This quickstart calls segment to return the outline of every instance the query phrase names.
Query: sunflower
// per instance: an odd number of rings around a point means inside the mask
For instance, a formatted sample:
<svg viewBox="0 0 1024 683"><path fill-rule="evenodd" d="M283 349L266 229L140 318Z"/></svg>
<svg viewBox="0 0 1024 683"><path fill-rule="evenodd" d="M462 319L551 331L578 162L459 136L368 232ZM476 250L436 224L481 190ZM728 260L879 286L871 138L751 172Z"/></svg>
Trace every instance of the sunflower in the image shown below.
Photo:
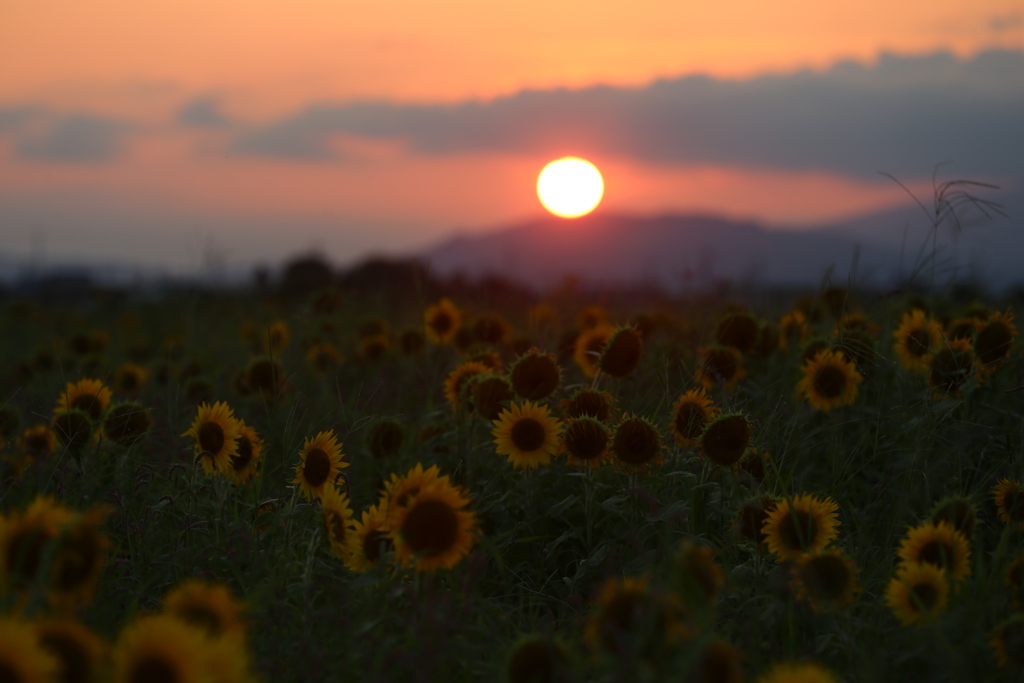
<svg viewBox="0 0 1024 683"><path fill-rule="evenodd" d="M839 336L834 338L828 348L834 351L841 352L847 359L853 363L860 374L867 377L874 373L879 364L875 341L874 337L866 331L861 329L851 329L843 331Z"/></svg>
<svg viewBox="0 0 1024 683"><path fill-rule="evenodd" d="M560 407L566 419L571 419L588 416L605 423L611 418L615 403L611 394L587 387L581 387L571 397L561 402Z"/></svg>
<svg viewBox="0 0 1024 683"><path fill-rule="evenodd" d="M493 312L485 312L476 317L473 324L473 330L476 340L482 344L493 346L503 346L508 343L511 332L511 327L501 316Z"/></svg>
<svg viewBox="0 0 1024 683"><path fill-rule="evenodd" d="M226 636L213 641L207 641L208 649L206 664L210 676L210 680L217 683L258 683L259 679L252 675L250 669L250 655L244 638L239 636Z"/></svg>
<svg viewBox="0 0 1024 683"><path fill-rule="evenodd" d="M392 508L397 507L407 508L410 502L422 489L439 482L446 484L450 483L449 477L440 475L440 469L436 464L424 470L422 463L418 463L403 476L392 474L385 487L380 505L386 512L385 516L389 516Z"/></svg>
<svg viewBox="0 0 1024 683"><path fill-rule="evenodd" d="M742 653L734 646L725 640L714 639L703 648L694 666L694 676L689 680L695 683L740 683L744 680L743 669L741 665Z"/></svg>
<svg viewBox="0 0 1024 683"><path fill-rule="evenodd" d="M815 336L805 342L801 349L800 358L800 365L802 366L811 361L821 352L832 348L830 340L822 336Z"/></svg>
<svg viewBox="0 0 1024 683"><path fill-rule="evenodd" d="M608 325L609 319L607 312L602 306L596 305L588 305L581 310L576 319L577 327L582 330Z"/></svg>
<svg viewBox="0 0 1024 683"><path fill-rule="evenodd" d="M64 683L99 683L107 654L108 646L103 640L87 628L71 619L49 619L31 624L40 646L57 661L57 673L55 680Z"/></svg>
<svg viewBox="0 0 1024 683"><path fill-rule="evenodd" d="M807 319L803 311L795 310L783 315L779 323L780 341L781 348L786 349L791 342L795 345L803 342L806 338L808 333Z"/></svg>
<svg viewBox="0 0 1024 683"><path fill-rule="evenodd" d="M680 447L685 448L698 445L700 437L707 423L720 413L720 409L715 406L711 398L703 388L692 389L681 395L673 405L673 416L671 424L671 430Z"/></svg>
<svg viewBox="0 0 1024 683"><path fill-rule="evenodd" d="M257 432L243 421L239 419L237 453L230 457L228 466L224 471L225 475L234 483L238 485L244 485L250 482L260 466L264 447L264 442Z"/></svg>
<svg viewBox="0 0 1024 683"><path fill-rule="evenodd" d="M393 552L393 543L388 534L386 508L382 503L371 507L362 513L361 520L355 522L354 539L351 550L346 562L346 566L353 571L361 573L377 565L381 559L382 553Z"/></svg>
<svg viewBox="0 0 1024 683"><path fill-rule="evenodd" d="M549 464L552 455L557 453L559 445L559 436L562 430L562 422L551 415L547 406L526 401L520 404L513 402L510 408L502 411L497 420L493 421L494 426L492 432L498 455L505 455L515 469L529 469Z"/></svg>
<svg viewBox="0 0 1024 683"><path fill-rule="evenodd" d="M599 369L598 362L608 341L615 332L615 328L607 324L602 324L587 328L579 334L574 345L573 357L584 376L591 379L597 376Z"/></svg>
<svg viewBox="0 0 1024 683"><path fill-rule="evenodd" d="M138 683L142 681L159 681L163 683L204 683L208 681L207 660L211 645L207 643L202 632L171 615L155 615L137 619L123 629L113 649L113 683Z"/></svg>
<svg viewBox="0 0 1024 683"><path fill-rule="evenodd" d="M822 499L809 494L803 494L793 498L789 498L776 504L769 513L763 527L769 551L775 553L783 560L797 560L804 554L819 552L838 536L837 504L829 497Z"/></svg>
<svg viewBox="0 0 1024 683"><path fill-rule="evenodd" d="M621 378L630 374L640 364L643 348L643 339L637 330L632 327L619 327L612 333L604 347L597 361L597 365L603 373L616 378Z"/></svg>
<svg viewBox="0 0 1024 683"><path fill-rule="evenodd" d="M981 327L981 322L971 317L954 319L946 328L946 336L951 340L957 340L961 339L973 342L974 337Z"/></svg>
<svg viewBox="0 0 1024 683"><path fill-rule="evenodd" d="M537 401L546 399L557 390L561 382L561 371L553 354L546 354L532 347L528 352L519 357L512 366L509 372L509 379L513 391L520 397L528 400Z"/></svg>
<svg viewBox="0 0 1024 683"><path fill-rule="evenodd" d="M969 497L947 497L939 501L932 510L930 516L931 523L937 524L945 522L969 539L976 525L977 515L974 503Z"/></svg>
<svg viewBox="0 0 1024 683"><path fill-rule="evenodd" d="M626 577L622 578L612 577L605 581L599 592L584 632L584 639L596 653L602 651L613 654L619 653L628 642L640 647L642 653L661 658L666 648L677 645L689 635L689 630L683 622L681 607L672 594L656 592L651 590L645 577Z"/></svg>
<svg viewBox="0 0 1024 683"><path fill-rule="evenodd" d="M568 463L583 467L598 468L610 460L610 454L608 448L611 437L608 430L600 421L588 416L571 419L567 424L561 436L561 448L567 454Z"/></svg>
<svg viewBox="0 0 1024 683"><path fill-rule="evenodd" d="M763 322L760 327L758 335L758 339L753 349L749 352L751 356L764 359L772 356L779 349L779 332L775 325L769 322Z"/></svg>
<svg viewBox="0 0 1024 683"><path fill-rule="evenodd" d="M284 368L276 358L268 356L260 356L250 360L242 378L242 383L247 392L257 392L266 400L279 400L283 398L289 387L288 379Z"/></svg>
<svg viewBox="0 0 1024 683"><path fill-rule="evenodd" d="M974 371L975 367L975 355L969 339L952 339L947 341L934 353L928 359L928 375L929 385L935 397L940 398L958 397L962 395L964 386L973 378L980 379L979 373Z"/></svg>
<svg viewBox="0 0 1024 683"><path fill-rule="evenodd" d="M304 445L299 454L301 461L296 468L296 477L292 482L300 485L300 494L311 501L314 497L322 496L326 485L333 486L336 479L342 468L348 467L349 463L343 460L342 444L338 442L333 430L320 432L314 437L305 439Z"/></svg>
<svg viewBox="0 0 1024 683"><path fill-rule="evenodd" d="M660 434L651 422L642 417L630 416L622 420L617 426L612 436L612 442L611 449L619 466L629 472L636 473L643 473L648 467L664 463L662 455L663 444Z"/></svg>
<svg viewBox="0 0 1024 683"><path fill-rule="evenodd" d="M938 322L929 316L921 309L915 309L904 314L898 328L893 334L895 341L894 350L903 366L908 370L927 371L928 367L928 356L937 349L942 339L942 329Z"/></svg>
<svg viewBox="0 0 1024 683"><path fill-rule="evenodd" d="M445 298L430 307L424 312L424 331L427 337L431 342L441 345L451 342L461 323L461 315L458 309L449 298Z"/></svg>
<svg viewBox="0 0 1024 683"><path fill-rule="evenodd" d="M701 454L712 464L722 467L730 467L736 464L747 451L753 431L752 425L743 414L736 413L718 416L705 426L699 441Z"/></svg>
<svg viewBox="0 0 1024 683"><path fill-rule="evenodd" d="M734 312L725 316L720 320L716 329L715 339L718 345L735 348L742 354L746 354L754 348L758 341L760 330L760 325L755 317L746 312Z"/></svg>
<svg viewBox="0 0 1024 683"><path fill-rule="evenodd" d="M287 348L290 342L290 331L287 323L281 320L276 320L263 330L261 330L261 345L264 352L276 357L280 357Z"/></svg>
<svg viewBox="0 0 1024 683"><path fill-rule="evenodd" d="M904 625L910 625L935 616L944 610L947 604L950 587L945 571L935 565L926 563L899 564L895 577L890 580L886 592L886 603L900 622Z"/></svg>
<svg viewBox="0 0 1024 683"><path fill-rule="evenodd" d="M837 321L833 330L833 336L838 337L853 331L864 332L873 337L877 336L879 331L878 326L870 322L863 313L851 313L843 316L841 320Z"/></svg>
<svg viewBox="0 0 1024 683"><path fill-rule="evenodd" d="M72 410L58 412L54 417L51 423L52 430L61 446L69 453L78 458L83 450L89 445L94 432L94 425L86 412L79 409L70 409Z"/></svg>
<svg viewBox="0 0 1024 683"><path fill-rule="evenodd" d="M189 429L180 436L190 436L195 439L195 449L197 456L207 474L212 474L216 471L225 471L230 465L230 458L237 455L239 431L239 420L235 417L232 409L224 402L217 402L211 407L206 402L199 406L197 416Z"/></svg>
<svg viewBox="0 0 1024 683"><path fill-rule="evenodd" d="M385 335L379 334L365 337L360 340L357 355L362 362L369 364L373 364L378 362L391 350L391 341L389 337Z"/></svg>
<svg viewBox="0 0 1024 683"><path fill-rule="evenodd" d="M461 488L453 486L446 481L438 480L426 486L409 499L407 506L394 505L389 508L387 522L390 537L394 545L396 558L404 564L414 564L417 572L430 572L440 569L450 569L468 554L474 542L476 522L474 513L461 509L470 503Z"/></svg>
<svg viewBox="0 0 1024 683"><path fill-rule="evenodd" d="M851 405L856 399L858 392L857 385L864 379L853 363L849 362L841 351L826 350L821 351L810 361L805 363L803 367L804 376L797 385L797 393L799 397L808 401L813 408L826 412L845 405Z"/></svg>
<svg viewBox="0 0 1024 683"><path fill-rule="evenodd" d="M46 423L29 427L23 431L18 444L18 452L34 461L41 461L50 455L56 447L56 438L52 429Z"/></svg>
<svg viewBox="0 0 1024 683"><path fill-rule="evenodd" d="M1019 608L1024 604L1024 554L1019 553L1007 566L1005 571L1004 578L1005 585L1009 588L1011 595L1011 600L1014 605Z"/></svg>
<svg viewBox="0 0 1024 683"><path fill-rule="evenodd" d="M233 597L229 589L222 584L208 582L197 579L191 579L185 581L164 596L163 603L164 613L196 629L209 639L217 639L227 635L245 635L245 626L242 617L244 606Z"/></svg>
<svg viewBox="0 0 1024 683"><path fill-rule="evenodd" d="M133 363L126 363L114 374L114 385L120 393L132 397L138 396L142 391L145 385L149 375L149 371L143 366Z"/></svg>
<svg viewBox="0 0 1024 683"><path fill-rule="evenodd" d="M110 545L109 541L99 530L111 510L108 506L99 506L87 512L75 514L73 518L64 524L53 560L50 596L52 604L66 609L86 605L90 602Z"/></svg>
<svg viewBox="0 0 1024 683"><path fill-rule="evenodd" d="M1024 489L1019 482L1002 477L990 493L998 509L999 518L1008 526L1024 530Z"/></svg>
<svg viewBox="0 0 1024 683"><path fill-rule="evenodd" d="M444 384L444 394L454 412L458 412L463 403L462 398L462 391L467 381L476 374L491 374L492 368L480 361L466 361L454 369L447 377Z"/></svg>
<svg viewBox="0 0 1024 683"><path fill-rule="evenodd" d="M318 342L312 344L308 349L305 355L307 361L315 377L323 377L329 372L340 365L343 359L342 354L335 345L327 342Z"/></svg>
<svg viewBox="0 0 1024 683"><path fill-rule="evenodd" d="M153 421L149 409L135 402L122 402L114 405L110 408L102 425L104 433L107 437L119 445L128 446L134 443L144 436L153 427Z"/></svg>
<svg viewBox="0 0 1024 683"><path fill-rule="evenodd" d="M564 647L554 639L540 635L532 635L519 638L509 652L505 668L508 683L556 683L569 680L567 655Z"/></svg>
<svg viewBox="0 0 1024 683"><path fill-rule="evenodd" d="M723 570L716 559L716 553L709 545L683 540L676 554L674 565L678 572L677 582L680 594L687 598L691 598L694 605L702 603L712 606L724 582ZM692 601L687 599L688 604Z"/></svg>
<svg viewBox="0 0 1024 683"><path fill-rule="evenodd" d="M839 683L839 679L830 671L816 662L802 662L800 663L776 663L765 673L759 677L757 683Z"/></svg>
<svg viewBox="0 0 1024 683"><path fill-rule="evenodd" d="M9 589L24 590L40 579L40 573L44 569L43 561L51 544L56 540L66 524L74 518L74 512L57 503L52 497L37 496L24 512L0 516L0 574L3 578L3 584Z"/></svg>
<svg viewBox="0 0 1024 683"><path fill-rule="evenodd" d="M61 394L53 412L57 413L78 409L86 413L92 422L98 421L103 415L109 405L112 394L111 390L105 386L101 380L91 379L83 379L76 383L67 383L65 392Z"/></svg>
<svg viewBox="0 0 1024 683"><path fill-rule="evenodd" d="M398 420L390 419L385 419L373 425L367 437L367 443L370 453L377 459L394 457L400 450L405 439L405 432Z"/></svg>
<svg viewBox="0 0 1024 683"><path fill-rule="evenodd" d="M10 618L0 618L0 674L5 682L18 683L52 683L58 674L60 663L47 649L38 642L37 636L30 624Z"/></svg>
<svg viewBox="0 0 1024 683"><path fill-rule="evenodd" d="M329 484L325 486L320 498L321 508L327 535L332 553L347 565L355 543L353 512L350 503L349 496L337 490L334 486Z"/></svg>
<svg viewBox="0 0 1024 683"><path fill-rule="evenodd" d="M982 370L986 372L992 372L999 368L1009 355L1018 332L1014 324L1014 315L1011 310L1005 313L997 312L992 314L980 327L975 340L974 347L977 354L977 361Z"/></svg>
<svg viewBox="0 0 1024 683"><path fill-rule="evenodd" d="M994 651L997 662L1000 668L1018 670L1024 667L1024 615L1016 614L1005 620L995 627L991 633L989 641Z"/></svg>
<svg viewBox="0 0 1024 683"><path fill-rule="evenodd" d="M554 322L558 317L557 311L553 305L547 302L542 302L532 307L528 313L528 318L530 326L534 328L541 328Z"/></svg>
<svg viewBox="0 0 1024 683"><path fill-rule="evenodd" d="M741 379L746 376L746 371L742 364L742 354L735 347L716 345L710 347L698 349L700 360L695 372L695 379L702 384L706 390L710 390L719 383L730 389Z"/></svg>
<svg viewBox="0 0 1024 683"><path fill-rule="evenodd" d="M473 411L481 418L490 422L498 419L500 413L515 397L512 385L504 376L495 374L475 374L469 380L467 390L471 395Z"/></svg>
<svg viewBox="0 0 1024 683"><path fill-rule="evenodd" d="M804 555L797 562L793 584L801 598L809 603L815 611L820 612L839 609L852 602L856 593L859 589L857 583L857 568L842 550L833 550Z"/></svg>

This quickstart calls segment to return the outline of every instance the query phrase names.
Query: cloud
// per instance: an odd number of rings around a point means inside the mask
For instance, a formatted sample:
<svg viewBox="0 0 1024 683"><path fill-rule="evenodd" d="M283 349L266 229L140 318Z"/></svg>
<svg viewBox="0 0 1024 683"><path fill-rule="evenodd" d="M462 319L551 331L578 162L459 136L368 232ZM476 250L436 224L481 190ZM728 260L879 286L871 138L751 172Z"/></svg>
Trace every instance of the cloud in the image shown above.
<svg viewBox="0 0 1024 683"><path fill-rule="evenodd" d="M880 170L901 174L929 172L935 162L954 160L954 171L1014 175L1024 172L1024 128L1019 122L1024 106L1024 51L989 51L964 61L944 52L915 58L883 54L874 66L844 61L823 72L806 71L734 81L698 76L659 81L642 88L599 86L578 90L533 90L489 101L444 105L400 105L385 103L316 104L283 119L241 134L232 145L233 153L318 162L343 158L332 149L332 138L341 135L398 140L423 154L453 154L471 152L604 154L662 164L704 163L799 170L823 170L870 177Z"/></svg>
<svg viewBox="0 0 1024 683"><path fill-rule="evenodd" d="M32 106L0 108L0 134L12 135L15 142L13 149L16 156L25 160L65 163L96 163L109 161L121 156L124 135L134 129L133 125L122 121L83 113L63 114Z"/></svg>
<svg viewBox="0 0 1024 683"><path fill-rule="evenodd" d="M219 98L211 96L197 98L187 103L177 113L177 123L187 127L212 128L219 128L228 126L233 122L221 112Z"/></svg>

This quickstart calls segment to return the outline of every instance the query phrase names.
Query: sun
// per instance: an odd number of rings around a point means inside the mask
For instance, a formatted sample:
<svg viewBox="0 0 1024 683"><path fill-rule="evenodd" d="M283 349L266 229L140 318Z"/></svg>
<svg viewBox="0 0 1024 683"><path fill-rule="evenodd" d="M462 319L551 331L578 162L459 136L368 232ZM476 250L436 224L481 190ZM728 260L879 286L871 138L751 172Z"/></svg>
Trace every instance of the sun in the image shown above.
<svg viewBox="0 0 1024 683"><path fill-rule="evenodd" d="M560 217L571 218L582 216L592 211L601 201L604 191L604 181L598 169L591 162L575 157L565 157L549 162L542 170L537 181L537 193L542 205L552 213Z"/></svg>

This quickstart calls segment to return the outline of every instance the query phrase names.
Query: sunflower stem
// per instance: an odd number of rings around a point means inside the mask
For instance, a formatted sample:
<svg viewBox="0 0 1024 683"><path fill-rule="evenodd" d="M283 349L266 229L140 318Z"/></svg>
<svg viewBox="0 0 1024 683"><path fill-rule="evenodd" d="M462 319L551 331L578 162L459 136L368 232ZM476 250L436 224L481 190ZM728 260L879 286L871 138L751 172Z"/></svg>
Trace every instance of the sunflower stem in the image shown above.
<svg viewBox="0 0 1024 683"><path fill-rule="evenodd" d="M585 468L584 489L584 497L586 524L586 537L588 552L592 547L593 519L593 498L594 494L593 475L592 469L589 462L583 464Z"/></svg>

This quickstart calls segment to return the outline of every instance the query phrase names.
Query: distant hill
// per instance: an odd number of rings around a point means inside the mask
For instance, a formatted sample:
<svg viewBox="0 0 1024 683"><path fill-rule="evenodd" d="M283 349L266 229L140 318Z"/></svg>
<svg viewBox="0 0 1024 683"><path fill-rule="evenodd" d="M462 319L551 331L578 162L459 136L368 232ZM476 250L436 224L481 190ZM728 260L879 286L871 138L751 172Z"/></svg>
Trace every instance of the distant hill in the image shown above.
<svg viewBox="0 0 1024 683"><path fill-rule="evenodd" d="M909 272L928 233L927 217L917 206L857 218L811 229L790 230L702 215L666 215L647 217L596 213L570 222L552 217L503 228L482 235L454 237L417 255L443 276L460 271L471 278L494 273L543 289L557 284L569 273L593 284L657 284L671 291L703 287L725 280L771 285L815 286L830 268L832 282L846 282L855 262L857 282L885 286L901 280ZM951 241L949 226L941 227L936 274L941 281L971 277L995 288L1024 281L1024 202L1013 196L1006 206L1010 217L974 224L977 213L963 212L967 223L959 237Z"/></svg>

